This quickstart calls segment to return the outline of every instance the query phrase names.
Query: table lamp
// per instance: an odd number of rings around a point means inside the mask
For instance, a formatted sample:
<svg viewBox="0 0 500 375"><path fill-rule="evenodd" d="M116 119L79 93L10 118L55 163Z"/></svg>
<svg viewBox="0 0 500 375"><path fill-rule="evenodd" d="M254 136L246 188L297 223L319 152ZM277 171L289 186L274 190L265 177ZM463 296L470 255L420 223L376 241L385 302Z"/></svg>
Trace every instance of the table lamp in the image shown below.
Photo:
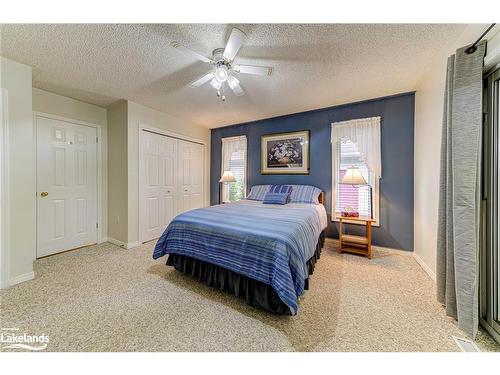
<svg viewBox="0 0 500 375"><path fill-rule="evenodd" d="M358 167L348 167L346 172L341 181L340 184L347 185L358 186L365 186L365 185L369 187L370 211L370 218L373 219L372 195L372 187L367 183Z"/></svg>
<svg viewBox="0 0 500 375"><path fill-rule="evenodd" d="M221 202L221 184L224 183L227 190L228 185L232 182L236 182L236 179L233 174L232 171L224 171L222 176L220 180L219 181L219 205Z"/></svg>

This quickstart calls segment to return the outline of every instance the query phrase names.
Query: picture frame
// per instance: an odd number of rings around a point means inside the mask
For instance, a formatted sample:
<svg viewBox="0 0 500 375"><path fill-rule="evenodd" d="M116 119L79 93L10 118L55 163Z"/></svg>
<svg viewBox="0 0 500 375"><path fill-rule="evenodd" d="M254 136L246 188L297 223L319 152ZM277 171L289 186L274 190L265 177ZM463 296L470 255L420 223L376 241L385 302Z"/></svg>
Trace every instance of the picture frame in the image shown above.
<svg viewBox="0 0 500 375"><path fill-rule="evenodd" d="M304 130L294 132L269 134L261 136L261 174L309 174L310 170L310 130Z"/></svg>

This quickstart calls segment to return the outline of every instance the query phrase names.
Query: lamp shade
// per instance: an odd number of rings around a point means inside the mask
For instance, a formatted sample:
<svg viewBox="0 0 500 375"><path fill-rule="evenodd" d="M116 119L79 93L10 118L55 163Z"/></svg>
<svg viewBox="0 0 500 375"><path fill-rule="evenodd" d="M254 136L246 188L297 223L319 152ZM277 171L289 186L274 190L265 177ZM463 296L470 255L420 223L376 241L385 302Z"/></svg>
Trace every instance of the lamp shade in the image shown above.
<svg viewBox="0 0 500 375"><path fill-rule="evenodd" d="M349 167L346 171L346 172L340 183L340 184L355 185L368 185L367 181L364 178L360 171L357 167Z"/></svg>
<svg viewBox="0 0 500 375"><path fill-rule="evenodd" d="M220 183L235 182L236 182L236 179L233 174L232 171L224 171L224 172L220 180L219 181Z"/></svg>

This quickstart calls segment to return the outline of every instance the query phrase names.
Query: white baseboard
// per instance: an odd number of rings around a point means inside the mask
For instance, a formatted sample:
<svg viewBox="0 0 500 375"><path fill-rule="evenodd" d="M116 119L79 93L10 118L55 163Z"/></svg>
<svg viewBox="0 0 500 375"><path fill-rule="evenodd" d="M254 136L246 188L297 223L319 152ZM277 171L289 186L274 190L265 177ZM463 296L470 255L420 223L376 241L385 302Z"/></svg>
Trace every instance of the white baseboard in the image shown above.
<svg viewBox="0 0 500 375"><path fill-rule="evenodd" d="M23 274L10 278L9 282L9 286L13 286L20 283L34 279L34 275L35 276L33 271Z"/></svg>
<svg viewBox="0 0 500 375"><path fill-rule="evenodd" d="M109 242L113 244L121 247L125 249L129 249L140 246L140 242L138 241L133 242L129 243L126 243L122 241L115 239L111 237L107 237L107 242Z"/></svg>
<svg viewBox="0 0 500 375"><path fill-rule="evenodd" d="M433 281L435 284L436 280L436 274L425 262L420 256L415 253L413 253L413 256L415 260L421 267L429 276Z"/></svg>
<svg viewBox="0 0 500 375"><path fill-rule="evenodd" d="M413 254L413 251L410 251L392 248L385 247L379 246L372 246L372 249L377 250L389 252L404 256L410 256L410 258Z"/></svg>
<svg viewBox="0 0 500 375"><path fill-rule="evenodd" d="M138 241L133 242L127 244L127 249L134 248L139 246L142 244Z"/></svg>
<svg viewBox="0 0 500 375"><path fill-rule="evenodd" d="M119 246L123 248L127 248L127 244L124 242L108 236L107 241L115 245Z"/></svg>

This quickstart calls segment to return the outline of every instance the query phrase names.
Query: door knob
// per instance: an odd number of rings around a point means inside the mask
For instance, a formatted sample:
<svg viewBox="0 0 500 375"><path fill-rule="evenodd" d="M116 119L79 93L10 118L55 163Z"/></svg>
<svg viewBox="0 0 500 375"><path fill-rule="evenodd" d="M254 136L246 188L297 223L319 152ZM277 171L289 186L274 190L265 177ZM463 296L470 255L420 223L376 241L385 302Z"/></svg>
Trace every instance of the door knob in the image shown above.
<svg viewBox="0 0 500 375"><path fill-rule="evenodd" d="M48 196L48 192L41 192L40 196L41 194L41 197L45 197Z"/></svg>

